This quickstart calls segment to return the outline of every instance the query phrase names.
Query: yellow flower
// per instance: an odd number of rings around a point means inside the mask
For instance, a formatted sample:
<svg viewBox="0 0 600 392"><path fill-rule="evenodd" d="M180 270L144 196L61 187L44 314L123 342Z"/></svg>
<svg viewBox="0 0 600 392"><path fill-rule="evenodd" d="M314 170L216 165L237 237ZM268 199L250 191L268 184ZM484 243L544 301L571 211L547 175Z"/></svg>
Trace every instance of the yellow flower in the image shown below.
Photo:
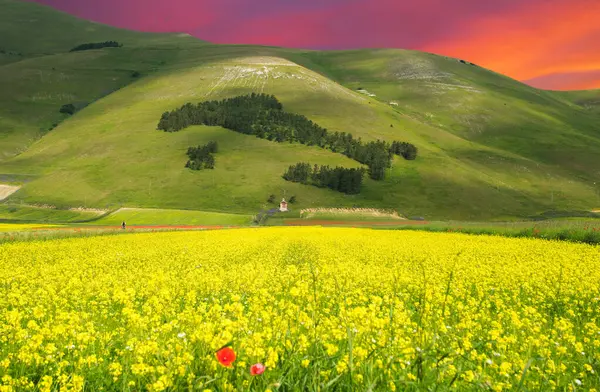
<svg viewBox="0 0 600 392"><path fill-rule="evenodd" d="M50 392L52 389L53 382L53 378L50 376L46 375L44 376L43 376L38 386L40 392Z"/></svg>
<svg viewBox="0 0 600 392"><path fill-rule="evenodd" d="M471 382L475 379L475 375L473 371L469 370L465 372L464 372L462 376L462 377L465 381L470 383Z"/></svg>
<svg viewBox="0 0 600 392"><path fill-rule="evenodd" d="M84 379L82 376L76 375L72 375L70 383L73 392L82 391L83 389L84 383Z"/></svg>
<svg viewBox="0 0 600 392"><path fill-rule="evenodd" d="M376 380L380 388L395 391L397 382L417 382L416 369L420 367L419 387L425 389L452 382L456 391L479 387L503 392L511 389L530 359L532 350L545 360L531 363L522 390L568 390L575 382L576 389L599 390L600 382L593 372L600 355L598 248L584 244L457 234L339 228L282 228L224 231L178 232L0 244L0 304L1 388L5 390L63 392L94 389L109 391L124 381L126 389L157 391L209 388L225 392L251 388L261 381L282 379L287 371L297 389L310 389L313 375L325 384L351 370L352 376L336 379L339 390L357 389ZM217 361L214 352L229 343L238 356L231 368L223 368ZM268 366L268 373L249 380L248 365L259 362ZM36 386L26 375L43 375ZM448 353L433 360L430 353ZM268 384L273 391L280 387Z"/></svg>
<svg viewBox="0 0 600 392"><path fill-rule="evenodd" d="M343 360L339 360L336 366L336 372L339 374L344 373L347 369L347 363Z"/></svg>

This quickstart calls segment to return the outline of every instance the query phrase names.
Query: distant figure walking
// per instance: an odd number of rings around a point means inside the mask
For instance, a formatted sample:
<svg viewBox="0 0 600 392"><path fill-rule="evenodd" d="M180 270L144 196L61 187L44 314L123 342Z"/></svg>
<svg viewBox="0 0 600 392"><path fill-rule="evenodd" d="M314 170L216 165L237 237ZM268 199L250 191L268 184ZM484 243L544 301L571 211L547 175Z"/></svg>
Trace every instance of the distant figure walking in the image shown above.
<svg viewBox="0 0 600 392"><path fill-rule="evenodd" d="M126 225L125 221L123 221L121 227L122 225L122 229L125 230L126 229Z"/></svg>

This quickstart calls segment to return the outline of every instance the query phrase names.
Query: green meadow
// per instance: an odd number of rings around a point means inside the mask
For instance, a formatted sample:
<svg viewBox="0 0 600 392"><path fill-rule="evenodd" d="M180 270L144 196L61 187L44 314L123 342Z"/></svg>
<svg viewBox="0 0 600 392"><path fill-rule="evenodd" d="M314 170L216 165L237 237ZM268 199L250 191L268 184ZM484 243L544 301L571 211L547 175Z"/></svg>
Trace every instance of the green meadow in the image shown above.
<svg viewBox="0 0 600 392"><path fill-rule="evenodd" d="M554 211L589 211L600 207L600 114L597 108L598 92L558 93L538 90L484 68L441 56L405 50L307 51L269 47L210 44L182 34L145 34L116 29L80 20L40 5L10 0L0 0L0 23L4 39L1 49L21 55L5 55L0 63L0 97L0 176L23 187L5 200L0 219L11 219L10 206L51 205L54 221L88 220L89 216L55 216L76 206L113 211L123 208L205 211L204 218L163 218L158 222L143 218L147 223L208 224L211 212L250 217L276 206L266 202L272 193L276 198L297 196L292 210L315 207L352 207L394 209L405 216L418 216L433 220L465 220L516 219ZM366 140L406 141L417 145L420 154L414 162L396 158L383 181L365 180L361 194L351 196L320 188L287 182L281 176L288 166L302 161L322 165L357 167L361 165L337 153L303 145L271 142L217 127L194 126L173 134L155 130L162 113L185 104L230 97L253 92L273 94L282 102L286 111L301 114L331 131L346 132ZM213 140L219 143L215 170L191 171L184 168L187 148ZM70 49L80 43L117 40L124 46L70 53ZM60 106L71 103L81 109L71 116L59 113ZM27 206L17 214L27 218ZM37 26L30 30L25 19Z"/></svg>
<svg viewBox="0 0 600 392"><path fill-rule="evenodd" d="M130 226L205 226L242 226L249 225L252 221L252 216L244 215L222 213L198 211L172 210L156 209L131 209L125 208L116 211L100 219L90 222L91 225L100 226L119 226L123 222Z"/></svg>

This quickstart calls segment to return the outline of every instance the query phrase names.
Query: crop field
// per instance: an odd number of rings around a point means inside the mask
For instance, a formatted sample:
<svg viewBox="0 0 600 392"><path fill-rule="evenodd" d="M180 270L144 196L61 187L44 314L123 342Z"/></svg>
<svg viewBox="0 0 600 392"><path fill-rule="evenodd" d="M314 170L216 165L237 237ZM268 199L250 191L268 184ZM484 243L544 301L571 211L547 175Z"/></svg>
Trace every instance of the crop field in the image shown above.
<svg viewBox="0 0 600 392"><path fill-rule="evenodd" d="M27 231L35 229L44 229L60 227L57 225L33 224L14 224L12 223L8 224L4 223L0 223L0 233L5 232L16 232Z"/></svg>
<svg viewBox="0 0 600 392"><path fill-rule="evenodd" d="M107 212L101 210L69 209L58 209L44 206L40 207L36 206L4 204L0 204L0 220L7 222L22 223L55 223L78 222L89 220L96 218Z"/></svg>
<svg viewBox="0 0 600 392"><path fill-rule="evenodd" d="M253 218L249 215L241 215L200 211L171 210L165 209L122 208L91 224L100 226L111 225L119 226L124 221L130 226L150 225L148 226L169 225L246 225L250 223Z"/></svg>
<svg viewBox="0 0 600 392"><path fill-rule="evenodd" d="M393 228L398 229L421 230L433 232L455 232L482 235L495 235L509 237L524 237L537 238L551 240L558 240L600 245L600 219L596 218L590 218L586 219L580 218L578 219L560 219L537 221L491 222L406 222L410 224L403 226L399 225ZM418 223L424 223L419 226Z"/></svg>
<svg viewBox="0 0 600 392"><path fill-rule="evenodd" d="M598 246L551 241L457 234L336 228L261 228L219 231L155 233L2 244L0 252L0 390L142 391L191 390L211 391L322 390L422 391L595 390L600 388L600 267Z"/></svg>

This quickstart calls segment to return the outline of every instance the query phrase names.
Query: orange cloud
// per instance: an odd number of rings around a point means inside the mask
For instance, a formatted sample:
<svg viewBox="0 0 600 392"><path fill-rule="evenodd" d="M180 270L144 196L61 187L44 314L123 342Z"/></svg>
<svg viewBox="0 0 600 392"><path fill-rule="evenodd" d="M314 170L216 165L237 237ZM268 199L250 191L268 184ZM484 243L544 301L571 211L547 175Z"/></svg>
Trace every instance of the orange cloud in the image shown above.
<svg viewBox="0 0 600 392"><path fill-rule="evenodd" d="M241 0L113 0L93 1L71 0L34 0L100 22L146 31L182 31L216 43L241 43L317 49L345 49L378 47L416 49L465 59L541 88L572 89L600 87L600 33L600 0L304 0L300 1L264 0L257 1Z"/></svg>
<svg viewBox="0 0 600 392"><path fill-rule="evenodd" d="M520 80L528 80L563 73L594 72L600 70L600 0L588 0L577 2L562 0L556 0L534 5L524 6L520 10L514 9L504 13L473 20L447 39L425 45L424 50L456 57L464 57L485 67ZM554 88L568 89L582 87L591 88L600 86L600 79L588 81L576 87L557 83L555 78L553 84ZM539 86L544 87L542 82Z"/></svg>

